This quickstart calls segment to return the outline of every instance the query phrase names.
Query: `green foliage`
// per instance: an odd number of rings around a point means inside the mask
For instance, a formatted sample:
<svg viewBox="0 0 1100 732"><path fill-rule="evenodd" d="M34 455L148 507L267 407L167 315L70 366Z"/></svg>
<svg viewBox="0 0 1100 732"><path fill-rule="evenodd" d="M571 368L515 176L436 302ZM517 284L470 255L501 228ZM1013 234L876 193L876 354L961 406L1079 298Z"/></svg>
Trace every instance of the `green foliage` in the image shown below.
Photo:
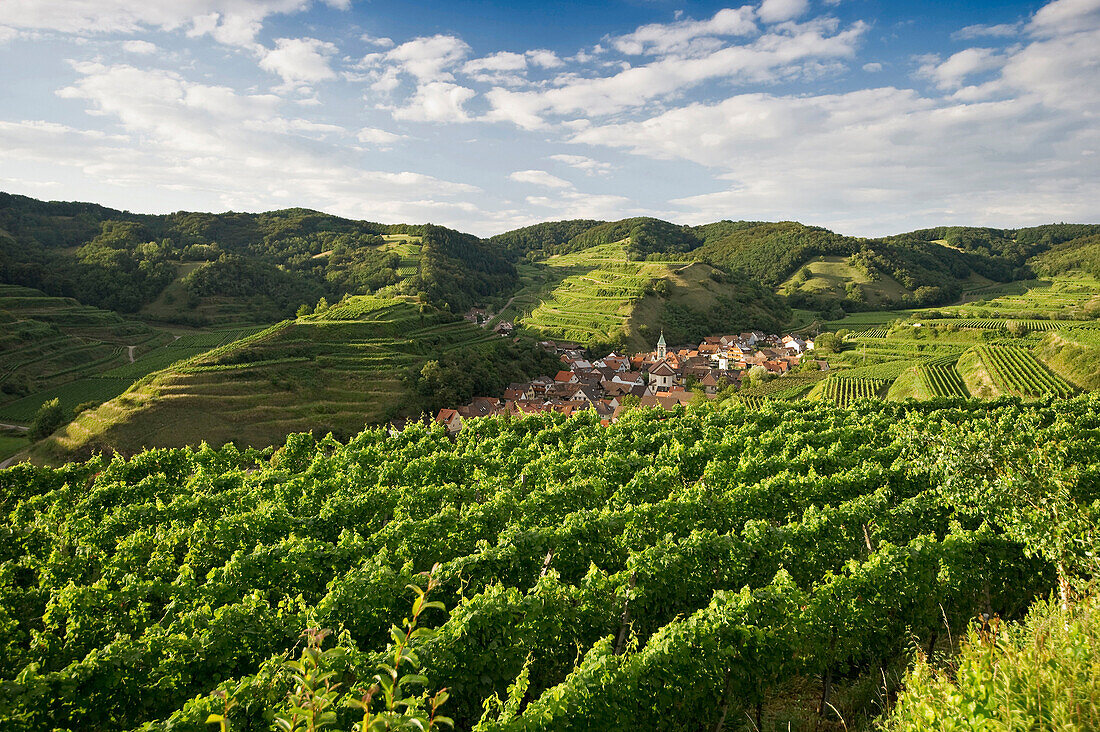
<svg viewBox="0 0 1100 732"><path fill-rule="evenodd" d="M38 408L30 425L28 435L33 440L38 440L52 433L68 422L72 415L71 411L65 409L61 404L59 399L55 397L45 402Z"/></svg>
<svg viewBox="0 0 1100 732"><path fill-rule="evenodd" d="M994 732L1021 732L1100 728L1100 609L1094 596L1067 610L1052 602L1038 602L1023 623L1006 623L996 616L969 629L957 658L943 660L920 657L904 679L904 689L890 713L882 721L882 728L891 732L950 732L979 729Z"/></svg>
<svg viewBox="0 0 1100 732"><path fill-rule="evenodd" d="M415 627L432 627L405 652L450 696L445 707L458 728L517 729L713 728L762 710L769 728L800 719L778 702L799 688L838 707L850 722L878 714L882 707L846 700L842 690L907 657L912 637L925 646L949 629L958 634L978 611L1016 618L1035 596L1055 588L1056 571L1042 537L991 503L961 503L942 489L944 475L912 455L916 439L934 439L946 425L972 425L977 439L1064 447L1053 473L1069 477L1081 517L1092 525L1096 487L1094 430L1100 405L1093 395L1070 400L869 404L845 410L830 404L770 401L757 411L733 403L672 413L638 408L607 428L592 414L473 420L453 439L440 426L366 430L347 443L295 434L277 452L208 447L152 451L48 469L23 465L0 473L0 503L7 540L0 547L0 726L6 728L200 732L210 714L227 714L233 729L269 729L291 691L299 709L319 694L365 693L382 663L398 670L392 622L417 571L440 563L431 597L453 609L448 619L426 616ZM301 628L332 628L340 650L294 681L281 660L301 658ZM326 704L342 730L362 719L351 708ZM403 689L394 699L413 698L430 710L430 697ZM379 681L372 714L381 712L384 685ZM484 699L506 699L487 716Z"/></svg>
<svg viewBox="0 0 1100 732"><path fill-rule="evenodd" d="M814 349L815 353L826 354L834 354L839 352L842 347L842 339L833 333L824 332L817 336L814 340Z"/></svg>

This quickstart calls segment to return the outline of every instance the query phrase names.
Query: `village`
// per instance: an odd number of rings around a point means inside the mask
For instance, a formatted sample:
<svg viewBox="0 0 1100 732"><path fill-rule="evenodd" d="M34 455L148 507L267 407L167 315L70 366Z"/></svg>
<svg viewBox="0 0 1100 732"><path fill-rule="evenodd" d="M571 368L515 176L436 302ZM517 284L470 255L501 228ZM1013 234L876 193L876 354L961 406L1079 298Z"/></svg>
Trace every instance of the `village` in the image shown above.
<svg viewBox="0 0 1100 732"><path fill-rule="evenodd" d="M441 409L434 418L453 434L463 429L463 420L480 417L557 412L568 416L579 410L593 409L605 424L613 422L629 407L659 407L670 410L700 397L714 399L723 391L740 388L742 382L754 369L766 377L781 376L802 365L803 357L814 348L814 342L789 334L781 337L757 332L747 332L739 334L707 337L695 347L669 348L662 333L653 351L628 356L613 352L593 361L580 344L542 340L541 347L559 356L562 367L554 376L542 376L530 382L510 384L502 397L477 397L465 406ZM815 368L828 369L828 363L816 360Z"/></svg>

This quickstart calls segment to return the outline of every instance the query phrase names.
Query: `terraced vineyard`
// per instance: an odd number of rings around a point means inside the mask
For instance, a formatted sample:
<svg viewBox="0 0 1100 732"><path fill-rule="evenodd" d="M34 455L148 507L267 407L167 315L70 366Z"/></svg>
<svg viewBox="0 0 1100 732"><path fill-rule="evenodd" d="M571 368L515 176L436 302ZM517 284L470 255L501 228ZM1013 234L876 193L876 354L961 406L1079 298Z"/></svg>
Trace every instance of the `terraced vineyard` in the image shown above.
<svg viewBox="0 0 1100 732"><path fill-rule="evenodd" d="M1001 389L1008 393L1026 397L1036 397L1048 394L1065 397L1071 396L1075 391L1072 386L1046 369L1030 352L1022 348L1013 346L980 346L975 349L982 363Z"/></svg>
<svg viewBox="0 0 1100 732"><path fill-rule="evenodd" d="M626 327L633 305L644 297L646 285L657 278L667 276L670 263L628 260L622 243L585 250L574 254L548 258L545 273L553 284L552 288L521 322L524 327L546 337L559 338L583 342L611 340ZM522 301L524 293L516 297Z"/></svg>
<svg viewBox="0 0 1100 732"><path fill-rule="evenodd" d="M108 383L96 383L93 378L129 362L129 345L137 354L149 351L172 339L167 333L108 311L82 305L69 298L51 297L33 289L12 285L0 285L0 415L9 422L27 423L42 403L57 396L67 409L89 401L99 401L121 393L113 379Z"/></svg>
<svg viewBox="0 0 1100 732"><path fill-rule="evenodd" d="M421 314L419 306L402 299L355 298L323 315L283 322L258 332L243 331L203 334L179 342L187 345L161 349L172 364L131 391L76 420L49 450L57 454L111 445L139 447L144 444L177 445L234 440L257 446L274 443L297 431L331 431L350 435L367 424L383 422L399 413L407 395L402 379L407 370L456 348L493 348L503 340L497 335L441 313ZM204 349L216 340L222 344L210 350ZM176 355L192 358L176 364Z"/></svg>
<svg viewBox="0 0 1100 732"><path fill-rule="evenodd" d="M961 377L955 368L953 363L946 364L933 362L919 366L917 370L922 381L933 395L947 397L968 397L969 393Z"/></svg>
<svg viewBox="0 0 1100 732"><path fill-rule="evenodd" d="M387 242L386 249L395 252L401 256L401 262L396 272L402 279L400 285L409 284L419 274L419 258L421 247L419 238L402 235L386 235Z"/></svg>
<svg viewBox="0 0 1100 732"><path fill-rule="evenodd" d="M864 378L834 377L825 381L822 394L825 399L834 402L838 405L844 407L856 399L865 398L871 399L880 397L889 384L891 380L878 378Z"/></svg>

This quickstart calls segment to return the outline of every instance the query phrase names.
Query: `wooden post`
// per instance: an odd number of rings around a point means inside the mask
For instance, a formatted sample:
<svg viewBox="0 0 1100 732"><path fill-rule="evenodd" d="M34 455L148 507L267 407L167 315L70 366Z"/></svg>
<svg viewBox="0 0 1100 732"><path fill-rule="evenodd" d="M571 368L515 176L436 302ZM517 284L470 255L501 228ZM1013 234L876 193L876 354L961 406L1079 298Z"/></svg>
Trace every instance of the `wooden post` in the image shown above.
<svg viewBox="0 0 1100 732"><path fill-rule="evenodd" d="M614 654L617 656L622 654L626 632L629 621L629 602L631 593L635 587L636 581L636 570L632 572L629 582L628 592L624 602L624 607L621 619L621 623L616 643Z"/></svg>

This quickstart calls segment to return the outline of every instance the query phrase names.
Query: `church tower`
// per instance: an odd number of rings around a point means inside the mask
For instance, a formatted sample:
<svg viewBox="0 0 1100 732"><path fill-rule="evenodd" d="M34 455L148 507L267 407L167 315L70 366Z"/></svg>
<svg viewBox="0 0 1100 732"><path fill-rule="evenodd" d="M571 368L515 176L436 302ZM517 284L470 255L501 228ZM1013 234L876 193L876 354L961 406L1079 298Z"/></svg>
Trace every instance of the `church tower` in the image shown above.
<svg viewBox="0 0 1100 732"><path fill-rule="evenodd" d="M667 352L666 342L663 335L663 329L661 335L657 343L656 352L656 357L658 361L666 358Z"/></svg>

